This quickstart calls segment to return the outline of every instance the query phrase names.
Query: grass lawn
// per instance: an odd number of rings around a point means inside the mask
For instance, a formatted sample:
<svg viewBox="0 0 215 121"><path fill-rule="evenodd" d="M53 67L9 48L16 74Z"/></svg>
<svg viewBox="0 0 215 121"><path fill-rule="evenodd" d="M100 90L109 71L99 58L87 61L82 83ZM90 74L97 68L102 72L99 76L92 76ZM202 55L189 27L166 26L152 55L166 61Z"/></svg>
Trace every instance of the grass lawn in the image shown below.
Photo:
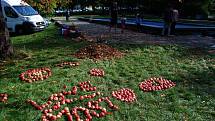
<svg viewBox="0 0 215 121"><path fill-rule="evenodd" d="M7 103L0 103L0 121L36 121L40 120L42 113L26 102L27 99L31 99L39 103L44 103L51 94L59 92L63 90L64 84L69 88L83 81L91 80L92 84L97 87L97 90L104 93L104 96L110 96L111 92L123 88L130 88L134 90L137 96L137 101L133 103L129 104L117 100L113 98L111 99L114 104L118 105L120 109L116 111L112 111L106 106L107 110L113 112L112 114L102 118L93 118L94 121L175 121L211 121L215 119L215 60L214 56L210 55L199 49L192 49L175 45L161 46L157 45L125 45L113 44L113 46L127 54L121 59L114 59L107 61L95 61L88 59L79 60L70 55L75 52L80 48L90 44L85 42L76 42L71 39L65 39L60 36L57 29L52 25L44 31L30 35L12 37L13 44L18 55L13 61L8 61L0 65L0 93L6 93L9 95ZM176 87L162 91L144 92L139 89L139 83L148 78L153 77L159 77L161 76L176 83ZM18 78L19 74L29 69L49 66L52 70L52 76L44 81L39 81L32 83L27 83L22 81ZM62 61L79 61L81 66L69 68L59 68L54 65ZM91 77L88 73L91 68L103 68L105 72L105 77ZM87 99L83 101L77 101L67 106L69 107L82 106L91 99ZM80 91L76 97L85 93ZM65 121L65 117L58 121Z"/></svg>

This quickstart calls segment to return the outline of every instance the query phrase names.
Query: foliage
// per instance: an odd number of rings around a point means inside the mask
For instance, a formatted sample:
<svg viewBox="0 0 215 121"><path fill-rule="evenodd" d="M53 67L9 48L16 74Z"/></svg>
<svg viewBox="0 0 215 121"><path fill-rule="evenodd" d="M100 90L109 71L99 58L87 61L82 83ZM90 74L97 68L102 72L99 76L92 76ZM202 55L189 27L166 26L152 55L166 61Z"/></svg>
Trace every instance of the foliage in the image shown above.
<svg viewBox="0 0 215 121"><path fill-rule="evenodd" d="M48 14L53 13L54 9L58 7L61 7L68 8L71 3L72 5L72 0L25 0L25 1L34 7L39 11L40 11L40 13L44 14Z"/></svg>
<svg viewBox="0 0 215 121"><path fill-rule="evenodd" d="M75 0L57 0L57 8L63 8L68 9L75 5L76 1L75 3Z"/></svg>
<svg viewBox="0 0 215 121"><path fill-rule="evenodd" d="M210 1L211 0L200 0L202 1L196 0L188 0L184 1L184 2L182 6L183 14L187 16L192 16L196 17L194 16L199 15L207 17L208 13L208 9Z"/></svg>
<svg viewBox="0 0 215 121"><path fill-rule="evenodd" d="M209 8L209 12L214 13L215 15L215 0L210 0Z"/></svg>
<svg viewBox="0 0 215 121"><path fill-rule="evenodd" d="M130 11L137 12L142 12L159 15L163 15L162 14L166 6L170 3L171 3L181 10L181 15L190 16L194 16L198 14L202 14L206 16L208 14L208 10L214 7L214 0L181 0L181 2L177 0L129 0L119 0L117 5L121 8L125 8ZM47 14L53 12L54 8L72 9L75 5L79 4L83 8L87 6L92 6L94 11L96 6L101 6L104 10L104 7L109 7L111 1L109 0L32 0L25 0L29 3L33 6L34 6L41 12ZM139 8L139 11L134 11L137 10L133 8Z"/></svg>
<svg viewBox="0 0 215 121"><path fill-rule="evenodd" d="M53 12L53 8L57 7L56 6L56 0L25 0L26 2L35 8L42 14L48 14L52 12Z"/></svg>

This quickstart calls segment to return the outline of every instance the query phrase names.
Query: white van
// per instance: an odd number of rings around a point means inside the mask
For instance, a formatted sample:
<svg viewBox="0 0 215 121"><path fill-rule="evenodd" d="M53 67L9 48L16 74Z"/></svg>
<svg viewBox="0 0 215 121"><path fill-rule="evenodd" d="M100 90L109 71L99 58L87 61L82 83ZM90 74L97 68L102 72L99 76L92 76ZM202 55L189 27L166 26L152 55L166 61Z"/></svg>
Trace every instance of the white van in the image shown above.
<svg viewBox="0 0 215 121"><path fill-rule="evenodd" d="M38 13L38 12L33 9L30 5L25 2L21 0L1 0L2 8L3 15L7 24L8 30L11 32L21 33L26 32L33 32L42 30L45 28L45 24L44 20Z"/></svg>

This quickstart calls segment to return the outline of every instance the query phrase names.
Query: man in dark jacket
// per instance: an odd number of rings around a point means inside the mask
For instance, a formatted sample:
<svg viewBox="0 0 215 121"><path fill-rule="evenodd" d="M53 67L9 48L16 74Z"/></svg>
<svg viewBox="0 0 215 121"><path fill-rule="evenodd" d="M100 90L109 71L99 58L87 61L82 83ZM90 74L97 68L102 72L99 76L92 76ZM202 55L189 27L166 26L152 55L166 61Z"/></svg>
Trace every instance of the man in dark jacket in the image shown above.
<svg viewBox="0 0 215 121"><path fill-rule="evenodd" d="M167 6L169 7L165 10L164 15L164 19L163 17L164 21L164 24L162 32L163 37L167 31L167 36L170 36L171 32L171 25L173 21L173 8L171 6Z"/></svg>
<svg viewBox="0 0 215 121"><path fill-rule="evenodd" d="M175 35L175 30L176 22L178 21L179 13L177 9L173 9L173 21L171 25L171 34L174 35Z"/></svg>
<svg viewBox="0 0 215 121"><path fill-rule="evenodd" d="M110 8L110 12L111 20L109 32L110 32L112 27L116 28L115 29L116 32L116 30L118 17L118 13L117 2L113 2Z"/></svg>

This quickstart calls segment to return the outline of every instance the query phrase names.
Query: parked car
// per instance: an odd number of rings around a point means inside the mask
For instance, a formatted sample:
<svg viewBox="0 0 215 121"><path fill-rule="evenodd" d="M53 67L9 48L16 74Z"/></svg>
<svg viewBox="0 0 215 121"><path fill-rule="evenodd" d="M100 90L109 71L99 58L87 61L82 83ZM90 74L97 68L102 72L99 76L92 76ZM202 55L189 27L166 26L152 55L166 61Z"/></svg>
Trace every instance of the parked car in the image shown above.
<svg viewBox="0 0 215 121"><path fill-rule="evenodd" d="M45 22L42 16L38 14L39 13L35 10L28 4L22 0L1 0L2 8L3 15L7 24L8 30L11 32L21 33L26 32L31 32L40 31L45 29Z"/></svg>

